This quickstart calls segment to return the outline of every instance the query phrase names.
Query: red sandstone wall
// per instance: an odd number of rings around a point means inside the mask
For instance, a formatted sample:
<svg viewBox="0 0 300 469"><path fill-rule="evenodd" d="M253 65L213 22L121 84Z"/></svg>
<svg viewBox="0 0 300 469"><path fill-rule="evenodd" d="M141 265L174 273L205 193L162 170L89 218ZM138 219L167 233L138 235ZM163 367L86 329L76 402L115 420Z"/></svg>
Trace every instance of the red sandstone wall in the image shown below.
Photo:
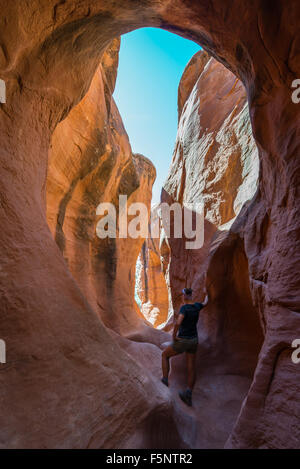
<svg viewBox="0 0 300 469"><path fill-rule="evenodd" d="M106 52L92 82L90 89L86 96L71 112L67 118L58 126L53 135L47 181L47 212L48 222L56 241L62 252L72 274L91 305L99 314L105 325L117 331L129 332L139 328L138 310L134 301L134 266L144 239L115 239L111 238L100 240L96 233L97 222L101 218L96 215L96 209L100 203L113 203L119 213L119 195L127 195L129 205L134 202L143 202L150 209L152 187L155 177L155 168L143 155L133 155L127 135L112 96L114 89L117 72L119 47L120 41L116 39Z"/></svg>
<svg viewBox="0 0 300 469"><path fill-rule="evenodd" d="M46 179L51 138L56 126L86 94L100 62L103 51L114 37L143 26L162 27L198 42L243 81L247 92L253 131L259 151L260 173L257 195L230 231L242 240L243 280L248 265L251 294L260 318L265 337L254 378L227 446L238 448L299 447L299 366L291 362L291 343L299 331L299 133L299 105L291 101L291 82L300 76L299 51L299 26L300 8L298 0L278 0L274 2L234 0L229 3L222 0L190 2L185 0L157 1L124 1L90 0L59 3L55 0L8 2L0 1L2 20L0 39L0 75L7 87L7 103L0 105L0 127L1 261L0 281L1 301L0 336L7 342L8 362L0 376L3 424L1 428L1 440L6 447L118 447L145 420L144 432L138 443L150 446L159 432L151 432L170 407L167 395L137 362L125 355L88 304L70 273L48 227L46 219ZM207 441L202 434L189 441L193 445ZM168 445L168 432L161 430L163 444ZM223 380L219 383L220 395L224 385ZM167 429L171 420L165 419Z"/></svg>
<svg viewBox="0 0 300 469"><path fill-rule="evenodd" d="M229 229L244 204L252 199L257 188L258 172L258 153L252 134L245 91L241 82L229 71L204 52L200 51L192 59L186 68L179 87L179 121L176 145L168 177L162 192L162 202L174 203L179 202L182 206L204 202L204 246L199 249L186 249L186 238L176 240L173 235L169 240L171 251L170 276L173 304L177 311L181 298L177 296L185 286L192 287L195 291L195 297L202 298L211 241L219 232L223 233ZM194 77L196 67L198 71L198 77Z"/></svg>
<svg viewBox="0 0 300 469"><path fill-rule="evenodd" d="M170 290L168 283L169 246L165 244L162 234L161 227L157 234L159 237L152 236L150 228L148 237L145 241L139 254L136 271L136 294L140 304L141 312L145 317L154 327L163 326L168 320L172 313L169 296ZM157 216L155 206L152 210L152 217ZM168 249L166 253L163 252L164 248ZM159 219L156 220L160 224Z"/></svg>

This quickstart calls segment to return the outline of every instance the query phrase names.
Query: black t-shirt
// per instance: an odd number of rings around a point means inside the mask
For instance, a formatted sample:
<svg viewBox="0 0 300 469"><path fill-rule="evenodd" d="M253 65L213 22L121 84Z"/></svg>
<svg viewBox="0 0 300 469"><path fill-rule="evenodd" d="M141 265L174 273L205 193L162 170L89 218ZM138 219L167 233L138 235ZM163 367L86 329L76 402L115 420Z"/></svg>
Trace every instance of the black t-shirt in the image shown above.
<svg viewBox="0 0 300 469"><path fill-rule="evenodd" d="M192 304L186 304L181 307L179 314L185 315L179 329L178 337L183 338L193 338L197 337L197 324L199 317L199 311L205 306L201 303L196 303Z"/></svg>

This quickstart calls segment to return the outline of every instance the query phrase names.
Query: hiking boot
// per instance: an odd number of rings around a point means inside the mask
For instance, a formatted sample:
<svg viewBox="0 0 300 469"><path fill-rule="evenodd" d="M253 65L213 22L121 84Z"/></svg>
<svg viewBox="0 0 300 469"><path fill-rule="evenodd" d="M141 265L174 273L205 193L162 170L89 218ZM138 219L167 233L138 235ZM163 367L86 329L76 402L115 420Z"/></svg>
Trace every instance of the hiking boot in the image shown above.
<svg viewBox="0 0 300 469"><path fill-rule="evenodd" d="M178 393L182 401L187 405L191 407L192 405L192 392L189 390L185 390L187 391L182 391Z"/></svg>

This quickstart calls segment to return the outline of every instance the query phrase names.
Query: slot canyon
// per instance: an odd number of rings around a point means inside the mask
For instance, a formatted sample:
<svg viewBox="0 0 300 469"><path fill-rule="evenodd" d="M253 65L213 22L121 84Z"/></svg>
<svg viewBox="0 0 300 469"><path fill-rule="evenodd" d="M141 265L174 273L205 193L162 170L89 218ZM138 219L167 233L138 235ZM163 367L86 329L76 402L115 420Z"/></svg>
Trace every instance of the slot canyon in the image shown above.
<svg viewBox="0 0 300 469"><path fill-rule="evenodd" d="M296 0L195 0L39 0L8 2L0 1L0 78L6 85L6 101L0 103L1 173L0 181L1 243L0 284L0 339L6 343L7 361L0 364L1 427L0 448L181 449L274 449L300 448L300 364L292 361L293 341L300 338L300 156L300 105L292 100L292 82L300 77L300 3ZM161 191L161 202L173 206L204 202L204 246L188 251L185 239L164 231L158 207L151 207L152 189L157 173L147 154L134 153L113 95L118 74L119 54L123 34L145 27L161 28L193 41L203 48L187 63L178 88L178 129L168 175ZM169 389L161 383L161 353L171 338L176 315L181 305L180 292L187 286L192 288L200 302L208 290L209 304L201 311L198 325L197 378L190 409L177 397L186 383L185 355L172 357ZM126 195L129 203L144 203L150 215L159 219L159 237L115 238L100 239L97 233L99 203L118 205L119 195Z"/></svg>

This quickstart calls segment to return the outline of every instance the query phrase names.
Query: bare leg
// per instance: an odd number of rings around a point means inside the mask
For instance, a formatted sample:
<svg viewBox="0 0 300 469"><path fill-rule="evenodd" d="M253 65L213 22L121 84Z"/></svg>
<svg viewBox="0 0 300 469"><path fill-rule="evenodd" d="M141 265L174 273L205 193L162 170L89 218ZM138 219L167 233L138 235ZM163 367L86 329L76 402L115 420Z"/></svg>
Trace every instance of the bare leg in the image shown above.
<svg viewBox="0 0 300 469"><path fill-rule="evenodd" d="M163 351L162 356L162 368L163 378L168 379L169 372L170 368L169 359L173 356L177 355L178 353L170 346Z"/></svg>
<svg viewBox="0 0 300 469"><path fill-rule="evenodd" d="M196 379L196 353L186 353L187 362L188 378L188 388L192 391L194 387Z"/></svg>

